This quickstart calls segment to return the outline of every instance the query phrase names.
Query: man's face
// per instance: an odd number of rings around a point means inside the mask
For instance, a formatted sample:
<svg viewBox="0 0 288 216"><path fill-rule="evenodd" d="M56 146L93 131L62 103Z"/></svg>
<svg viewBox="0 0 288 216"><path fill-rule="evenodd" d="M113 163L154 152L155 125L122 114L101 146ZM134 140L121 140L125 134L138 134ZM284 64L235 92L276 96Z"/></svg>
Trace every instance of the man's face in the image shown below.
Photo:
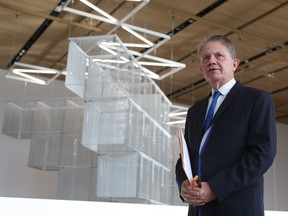
<svg viewBox="0 0 288 216"><path fill-rule="evenodd" d="M239 59L233 59L230 54L226 46L218 41L210 41L204 45L200 54L200 68L205 78L213 87L217 89L219 88L229 81L234 77L234 72L239 64Z"/></svg>

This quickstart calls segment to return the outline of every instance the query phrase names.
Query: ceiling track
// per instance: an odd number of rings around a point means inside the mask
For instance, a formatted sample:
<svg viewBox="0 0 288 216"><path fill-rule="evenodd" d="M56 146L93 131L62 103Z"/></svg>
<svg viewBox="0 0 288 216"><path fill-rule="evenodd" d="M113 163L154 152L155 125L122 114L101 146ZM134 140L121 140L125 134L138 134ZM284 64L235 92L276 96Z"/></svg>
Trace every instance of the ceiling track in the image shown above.
<svg viewBox="0 0 288 216"><path fill-rule="evenodd" d="M7 66L9 68L16 62L20 61L20 60L27 52L31 47L46 30L50 25L53 21L52 19L46 18L43 22L34 33L28 40L24 45L18 52L10 62ZM61 10L58 9L68 0L61 0L58 4L53 10L50 14L50 16L56 17L60 15L61 11Z"/></svg>
<svg viewBox="0 0 288 216"><path fill-rule="evenodd" d="M13 11L21 12L27 14L45 19L49 19L55 21L69 25L78 27L90 30L90 31L92 30L98 32L99 32L103 31L99 28L88 25L87 24L73 21L64 19L62 18L44 14L39 12L33 11L25 8L18 7L8 4L1 2L0 3L0 7L2 7L6 9L15 10Z"/></svg>
<svg viewBox="0 0 288 216"><path fill-rule="evenodd" d="M262 78L266 77L270 75L275 74L284 70L288 69L288 65L287 65L283 67L270 72L257 77L249 80L249 81L244 82L243 84L247 84L251 82L253 82ZM272 91L271 94L279 93L277 91Z"/></svg>

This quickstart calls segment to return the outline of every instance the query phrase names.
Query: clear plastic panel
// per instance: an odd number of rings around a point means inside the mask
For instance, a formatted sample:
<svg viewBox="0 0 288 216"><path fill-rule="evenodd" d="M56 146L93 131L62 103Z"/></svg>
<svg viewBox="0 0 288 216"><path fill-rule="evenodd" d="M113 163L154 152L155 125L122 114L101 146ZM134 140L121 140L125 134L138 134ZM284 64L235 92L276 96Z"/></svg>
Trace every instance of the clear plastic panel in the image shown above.
<svg viewBox="0 0 288 216"><path fill-rule="evenodd" d="M129 153L131 154L113 155L103 155L99 156L99 162L97 180L97 189L96 191L97 197L123 197L121 198L128 197L136 197L137 189L137 171L138 157L136 153Z"/></svg>
<svg viewBox="0 0 288 216"><path fill-rule="evenodd" d="M33 117L33 132L43 132L47 133L54 132L62 131L64 122L65 112L64 100L54 100L44 101L40 100L35 103L35 107Z"/></svg>
<svg viewBox="0 0 288 216"><path fill-rule="evenodd" d="M84 100L81 98L69 98L65 99L65 104L66 108L65 109L65 113L63 127L63 132L77 137L82 136L83 114L84 116Z"/></svg>
<svg viewBox="0 0 288 216"><path fill-rule="evenodd" d="M69 200L70 200L96 201L95 192L96 185L97 177L96 179L97 172L97 168L95 167L60 167L59 170L58 186L57 197L58 199Z"/></svg>
<svg viewBox="0 0 288 216"><path fill-rule="evenodd" d="M87 65L89 62L88 57L79 49L75 43L70 42L69 45L68 57L67 62L67 69L65 81L65 86L70 90L80 97L84 98L84 94L86 81L87 71Z"/></svg>
<svg viewBox="0 0 288 216"><path fill-rule="evenodd" d="M139 180L138 196L141 198L145 199L150 198L153 192L151 189L152 171L152 166L151 162L142 157L140 158L139 167L139 173L138 182Z"/></svg>
<svg viewBox="0 0 288 216"><path fill-rule="evenodd" d="M44 134L38 133L34 133L31 137L31 142L29 156L28 166L34 168L42 170L58 170L59 164L59 156L62 140L62 134L60 133L55 133L51 134L45 133Z"/></svg>
<svg viewBox="0 0 288 216"><path fill-rule="evenodd" d="M5 112L3 125L2 129L2 133L16 138L30 138L32 133L38 132L45 133L50 133L61 132L66 130L66 132L74 133L77 131L82 133L82 125L78 122L82 123L83 115L84 103L83 99L79 98L58 98L60 99L38 100L26 100L10 101L6 102L5 107Z"/></svg>
<svg viewBox="0 0 288 216"><path fill-rule="evenodd" d="M5 104L5 112L3 124L2 129L2 133L9 136L20 139L30 139L33 130L32 129L32 121L34 113L35 102L33 101L29 101L21 100L19 101L7 101Z"/></svg>
<svg viewBox="0 0 288 216"><path fill-rule="evenodd" d="M123 154L103 155L98 156L99 162L97 180L97 186L96 193L98 198L112 197L121 200L120 198L131 198L138 199L138 202L144 202L144 200L149 203L162 204L168 200L163 197L168 194L166 192L168 185L168 179L171 174L171 172L160 164L139 153L121 153Z"/></svg>
<svg viewBox="0 0 288 216"><path fill-rule="evenodd" d="M99 100L100 101L87 102L84 113L83 139L82 140L83 145L89 148L94 150L99 151L97 146L102 145L124 145L126 140L126 128L128 112L128 101L126 98L120 99L111 99Z"/></svg>
<svg viewBox="0 0 288 216"><path fill-rule="evenodd" d="M62 167L75 167L84 166L93 167L97 165L97 153L85 147L81 144L81 136L77 136L64 133L63 135L61 148L60 149L59 162L59 166Z"/></svg>

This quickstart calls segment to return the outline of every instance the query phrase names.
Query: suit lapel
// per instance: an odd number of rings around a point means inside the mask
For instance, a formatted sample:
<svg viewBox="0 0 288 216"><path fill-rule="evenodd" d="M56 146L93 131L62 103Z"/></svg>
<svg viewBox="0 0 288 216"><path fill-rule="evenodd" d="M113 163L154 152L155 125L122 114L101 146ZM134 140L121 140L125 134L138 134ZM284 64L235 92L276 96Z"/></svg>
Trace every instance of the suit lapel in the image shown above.
<svg viewBox="0 0 288 216"><path fill-rule="evenodd" d="M203 101L203 102L200 108L200 112L198 113L200 113L199 118L200 118L200 122L202 122L202 126L201 130L203 129L206 115L208 105L209 99L211 95L211 92Z"/></svg>
<svg viewBox="0 0 288 216"><path fill-rule="evenodd" d="M230 91L221 105L215 114L214 118L212 120L212 124L219 119L222 114L229 106L232 102L233 101L234 101L238 94L240 90L241 86L242 85L238 82L237 82Z"/></svg>
<svg viewBox="0 0 288 216"><path fill-rule="evenodd" d="M206 112L208 104L209 98L212 95L210 94L199 103L199 106L197 106L197 110L194 112L199 114L196 116L195 116L194 122L193 124L195 124L193 128L194 131L191 131L191 133L193 133L195 138L194 147L196 150L194 151L198 152L203 135L204 119L205 121Z"/></svg>

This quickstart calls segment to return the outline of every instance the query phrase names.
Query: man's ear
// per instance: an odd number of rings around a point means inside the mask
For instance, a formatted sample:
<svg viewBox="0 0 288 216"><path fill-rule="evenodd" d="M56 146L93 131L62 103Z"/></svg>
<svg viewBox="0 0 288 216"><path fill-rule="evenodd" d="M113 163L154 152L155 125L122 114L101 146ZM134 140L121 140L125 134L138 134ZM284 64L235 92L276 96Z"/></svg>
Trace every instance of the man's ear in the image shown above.
<svg viewBox="0 0 288 216"><path fill-rule="evenodd" d="M199 68L202 73L203 73L201 65L200 64Z"/></svg>
<svg viewBox="0 0 288 216"><path fill-rule="evenodd" d="M233 60L233 65L235 71L236 69L240 63L240 60L236 58Z"/></svg>

